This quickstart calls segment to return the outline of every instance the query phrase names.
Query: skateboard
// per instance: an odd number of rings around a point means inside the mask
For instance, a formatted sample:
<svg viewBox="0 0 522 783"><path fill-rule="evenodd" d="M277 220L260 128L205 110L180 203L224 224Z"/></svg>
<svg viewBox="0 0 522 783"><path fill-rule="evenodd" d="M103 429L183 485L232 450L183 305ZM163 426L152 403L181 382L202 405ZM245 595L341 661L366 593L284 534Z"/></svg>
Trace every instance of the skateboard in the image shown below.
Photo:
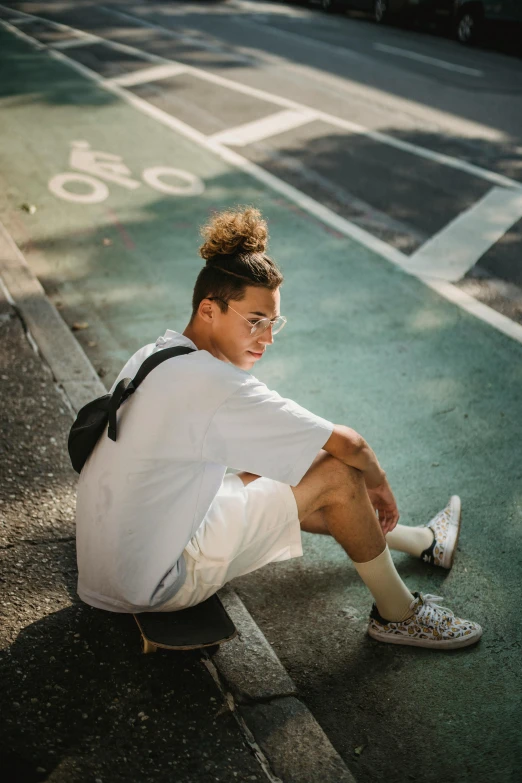
<svg viewBox="0 0 522 783"><path fill-rule="evenodd" d="M218 645L234 638L237 634L236 628L217 595L213 595L198 605L174 612L147 612L136 614L134 616L142 637L144 653L156 652L158 648L173 650L189 650Z"/></svg>

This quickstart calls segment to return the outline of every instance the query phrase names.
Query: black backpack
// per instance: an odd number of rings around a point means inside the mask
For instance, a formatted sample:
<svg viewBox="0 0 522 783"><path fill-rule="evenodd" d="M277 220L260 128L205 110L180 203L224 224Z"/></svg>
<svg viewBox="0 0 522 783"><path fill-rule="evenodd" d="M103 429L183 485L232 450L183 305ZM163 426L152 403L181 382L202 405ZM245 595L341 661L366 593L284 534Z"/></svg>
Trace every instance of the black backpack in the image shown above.
<svg viewBox="0 0 522 783"><path fill-rule="evenodd" d="M124 378L119 381L112 394L106 394L92 401L81 408L70 430L68 441L68 449L73 468L76 472L80 473L85 463L108 424L108 437L115 442L117 438L117 412L121 404L131 396L148 374L157 366L168 359L193 352L195 349L184 347L163 348L145 359L134 378Z"/></svg>

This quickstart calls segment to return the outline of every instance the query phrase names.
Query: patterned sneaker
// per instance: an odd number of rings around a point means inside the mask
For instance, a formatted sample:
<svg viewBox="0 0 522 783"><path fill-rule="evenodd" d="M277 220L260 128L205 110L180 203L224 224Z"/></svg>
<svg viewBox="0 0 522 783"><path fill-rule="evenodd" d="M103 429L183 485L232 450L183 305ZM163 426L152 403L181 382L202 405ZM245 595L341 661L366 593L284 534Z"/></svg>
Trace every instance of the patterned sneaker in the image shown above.
<svg viewBox="0 0 522 783"><path fill-rule="evenodd" d="M468 646L477 642L482 634L481 626L471 621L458 618L449 610L439 605L441 597L429 594L414 593L415 597L410 606L414 613L410 618L400 622L391 622L381 617L375 605L372 609L368 629L368 633L372 638L387 643L443 649L453 649Z"/></svg>
<svg viewBox="0 0 522 783"><path fill-rule="evenodd" d="M459 496L453 495L445 508L440 512L426 525L434 533L434 540L430 547L423 551L420 557L424 562L448 569L452 567L460 532L461 516L461 502Z"/></svg>

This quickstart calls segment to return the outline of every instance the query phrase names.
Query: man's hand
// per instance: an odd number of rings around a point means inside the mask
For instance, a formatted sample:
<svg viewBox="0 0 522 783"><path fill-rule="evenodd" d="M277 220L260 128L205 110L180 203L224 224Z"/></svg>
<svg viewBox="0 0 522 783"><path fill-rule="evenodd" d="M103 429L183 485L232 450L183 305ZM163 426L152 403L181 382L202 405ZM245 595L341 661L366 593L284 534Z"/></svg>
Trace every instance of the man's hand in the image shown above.
<svg viewBox="0 0 522 783"><path fill-rule="evenodd" d="M343 425L335 425L332 434L323 448L334 457L347 465L355 468L363 473L368 495L373 506L377 513L382 530L385 535L395 527L399 518L399 514L396 502L386 477L373 451L361 435L354 430Z"/></svg>
<svg viewBox="0 0 522 783"><path fill-rule="evenodd" d="M379 522L383 531L384 535L394 529L400 517L395 499L392 491L386 478L381 485L372 489L366 489L371 502L378 515Z"/></svg>

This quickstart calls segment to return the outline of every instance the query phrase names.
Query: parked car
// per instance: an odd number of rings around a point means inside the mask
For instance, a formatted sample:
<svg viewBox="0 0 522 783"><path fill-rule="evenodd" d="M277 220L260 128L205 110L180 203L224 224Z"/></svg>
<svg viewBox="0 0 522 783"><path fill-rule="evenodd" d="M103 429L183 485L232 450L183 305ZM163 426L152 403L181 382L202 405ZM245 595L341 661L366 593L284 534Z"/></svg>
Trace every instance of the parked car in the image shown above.
<svg viewBox="0 0 522 783"><path fill-rule="evenodd" d="M453 9L453 18L455 35L460 42L467 44L474 43L485 34L488 27L496 23L506 25L522 25L522 0L456 0Z"/></svg>
<svg viewBox="0 0 522 783"><path fill-rule="evenodd" d="M383 22L389 14L389 6L393 4L397 5L397 12L399 4L401 6L408 3L408 0L320 0L320 4L323 9L328 12L334 12L344 10L359 10L369 12L377 22Z"/></svg>
<svg viewBox="0 0 522 783"><path fill-rule="evenodd" d="M451 10L454 0L320 0L321 7L326 11L331 12L346 10L358 10L370 13L378 23L384 22L393 17L414 17L428 15L432 12L434 6L448 6L447 14L451 14Z"/></svg>
<svg viewBox="0 0 522 783"><path fill-rule="evenodd" d="M489 26L495 23L504 23L522 25L522 0L320 0L322 8L326 11L349 10L360 10L370 13L376 22L383 23L393 18L413 18L429 21L436 21L451 28L458 40L466 44L473 44L484 34Z"/></svg>

